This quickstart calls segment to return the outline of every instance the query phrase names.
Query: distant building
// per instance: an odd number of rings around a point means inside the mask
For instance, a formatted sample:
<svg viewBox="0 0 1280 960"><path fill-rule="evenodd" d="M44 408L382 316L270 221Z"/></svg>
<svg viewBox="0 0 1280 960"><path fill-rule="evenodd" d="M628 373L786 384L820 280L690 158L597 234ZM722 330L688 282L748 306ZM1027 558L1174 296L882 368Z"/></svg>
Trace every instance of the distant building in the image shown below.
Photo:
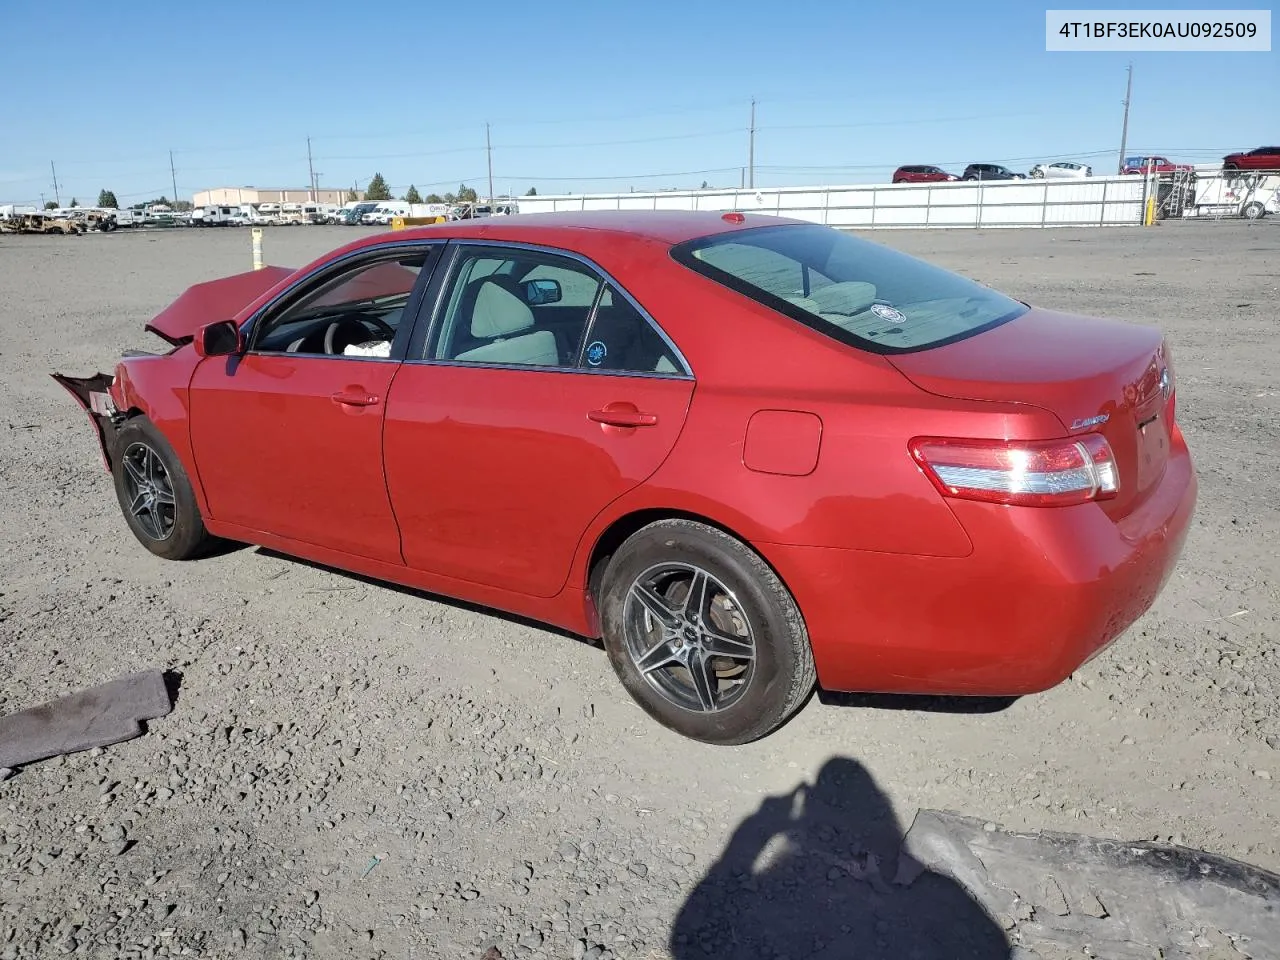
<svg viewBox="0 0 1280 960"><path fill-rule="evenodd" d="M306 188L290 189L262 189L254 187L222 187L196 192L193 197L193 205L197 207L220 205L260 204L269 202L280 203L325 203L341 205L347 201L348 189L320 189L313 191ZM357 194L359 199L363 199L363 192Z"/></svg>

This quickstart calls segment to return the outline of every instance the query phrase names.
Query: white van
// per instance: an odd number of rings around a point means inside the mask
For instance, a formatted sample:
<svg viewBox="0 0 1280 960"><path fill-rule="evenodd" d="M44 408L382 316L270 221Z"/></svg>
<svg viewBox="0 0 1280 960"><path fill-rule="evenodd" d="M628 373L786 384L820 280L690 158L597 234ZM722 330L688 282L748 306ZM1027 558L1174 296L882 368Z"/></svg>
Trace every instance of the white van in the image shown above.
<svg viewBox="0 0 1280 960"><path fill-rule="evenodd" d="M409 217L411 212L411 205L403 201L380 201L373 210L363 216L361 222L367 224L387 225L395 217Z"/></svg>

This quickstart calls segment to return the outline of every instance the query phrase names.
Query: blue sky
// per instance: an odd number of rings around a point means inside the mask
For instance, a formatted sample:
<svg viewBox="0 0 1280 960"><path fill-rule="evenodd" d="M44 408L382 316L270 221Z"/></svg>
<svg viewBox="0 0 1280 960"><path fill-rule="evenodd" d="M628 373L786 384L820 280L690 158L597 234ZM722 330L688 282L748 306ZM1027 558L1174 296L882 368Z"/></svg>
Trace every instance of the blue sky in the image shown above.
<svg viewBox="0 0 1280 960"><path fill-rule="evenodd" d="M884 181L899 163L939 163L957 172L968 162L1003 162L1020 171L1046 159L1079 159L1109 173L1118 153L1126 63L1135 63L1128 152L1160 152L1187 161L1213 162L1227 152L1280 141L1280 53L1045 53L1043 4L998 0L983 3L719 0L550 0L447 5L396 0L360 5L314 0L102 3L98 0L7 0L0 8L6 89L0 103L0 202L53 198L50 160L56 163L62 201L94 202L100 188L113 189L123 204L172 193L168 151L173 150L180 198L209 186L305 187L309 135L321 186L361 184L380 170L398 195L412 182L422 191L454 189L461 180L486 193L485 121L491 122L495 190L547 193L737 185L747 162L749 102L757 98L756 185ZM1202 2L1147 4L1148 9L1232 7Z"/></svg>

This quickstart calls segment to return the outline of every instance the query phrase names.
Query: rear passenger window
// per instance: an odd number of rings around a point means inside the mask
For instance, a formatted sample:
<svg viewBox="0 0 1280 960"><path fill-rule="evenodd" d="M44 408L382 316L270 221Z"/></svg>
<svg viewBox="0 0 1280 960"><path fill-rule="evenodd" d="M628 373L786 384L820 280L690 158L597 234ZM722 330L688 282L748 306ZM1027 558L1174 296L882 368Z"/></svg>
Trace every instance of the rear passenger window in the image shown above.
<svg viewBox="0 0 1280 960"><path fill-rule="evenodd" d="M439 336L429 355L436 359L493 366L573 367L576 363L591 309L602 283L592 270L573 260L536 251L495 247L467 249L459 258L451 280Z"/></svg>
<svg viewBox="0 0 1280 960"><path fill-rule="evenodd" d="M606 286L601 296L583 351L581 365L588 370L647 373L682 373L679 360L664 338L645 318L630 301L611 286Z"/></svg>

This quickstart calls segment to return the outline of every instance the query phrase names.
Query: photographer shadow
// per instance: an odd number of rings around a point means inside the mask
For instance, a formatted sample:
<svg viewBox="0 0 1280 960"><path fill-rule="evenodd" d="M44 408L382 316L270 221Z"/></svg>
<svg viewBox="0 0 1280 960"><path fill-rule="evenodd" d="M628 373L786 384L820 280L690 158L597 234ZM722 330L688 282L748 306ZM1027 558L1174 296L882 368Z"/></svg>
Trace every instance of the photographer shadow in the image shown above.
<svg viewBox="0 0 1280 960"><path fill-rule="evenodd" d="M996 960L1010 957L1010 945L998 926L958 883L937 873L925 872L907 887L892 883L902 835L889 803L862 764L838 756L826 762L812 785L802 783L788 795L765 798L758 810L739 825L724 852L685 901L673 925L669 947L675 960L901 960Z"/></svg>

